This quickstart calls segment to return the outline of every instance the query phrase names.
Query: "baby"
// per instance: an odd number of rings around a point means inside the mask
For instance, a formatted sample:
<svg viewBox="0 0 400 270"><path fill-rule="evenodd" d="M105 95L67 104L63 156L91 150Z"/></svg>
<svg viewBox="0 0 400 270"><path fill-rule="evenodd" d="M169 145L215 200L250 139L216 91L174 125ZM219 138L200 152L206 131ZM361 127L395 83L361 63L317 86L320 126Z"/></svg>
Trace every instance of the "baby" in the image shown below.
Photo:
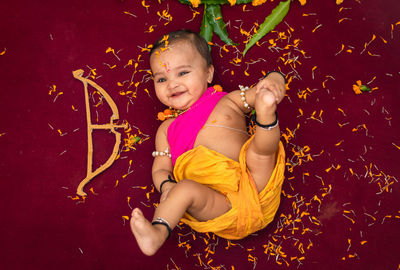
<svg viewBox="0 0 400 270"><path fill-rule="evenodd" d="M251 88L240 86L240 90L233 91L229 93L222 92L219 86L209 87L213 79L214 68L207 43L199 34L184 29L165 36L155 43L150 54L150 65L153 76L156 95L163 104L170 107L172 116L160 125L155 138L155 147L152 177L155 186L161 194L160 202L150 223L138 208L132 211L130 223L131 229L142 252L147 255L154 255L170 235L173 228L181 221L199 232L212 232L227 239L240 239L263 228L272 221L280 202L281 187L284 178L285 156L278 125L277 106L285 96L285 79L280 72L271 72ZM257 113L252 116L256 126L254 135L249 136L246 125L246 115L254 109Z"/></svg>

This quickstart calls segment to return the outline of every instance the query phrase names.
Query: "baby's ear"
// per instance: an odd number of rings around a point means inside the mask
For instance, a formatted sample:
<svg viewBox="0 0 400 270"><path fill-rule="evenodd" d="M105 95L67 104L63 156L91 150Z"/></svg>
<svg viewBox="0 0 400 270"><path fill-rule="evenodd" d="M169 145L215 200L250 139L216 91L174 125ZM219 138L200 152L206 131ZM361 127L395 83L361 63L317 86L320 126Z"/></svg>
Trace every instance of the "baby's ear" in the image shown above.
<svg viewBox="0 0 400 270"><path fill-rule="evenodd" d="M215 66L211 65L208 67L207 74L207 82L210 83L212 82L214 73L214 67Z"/></svg>

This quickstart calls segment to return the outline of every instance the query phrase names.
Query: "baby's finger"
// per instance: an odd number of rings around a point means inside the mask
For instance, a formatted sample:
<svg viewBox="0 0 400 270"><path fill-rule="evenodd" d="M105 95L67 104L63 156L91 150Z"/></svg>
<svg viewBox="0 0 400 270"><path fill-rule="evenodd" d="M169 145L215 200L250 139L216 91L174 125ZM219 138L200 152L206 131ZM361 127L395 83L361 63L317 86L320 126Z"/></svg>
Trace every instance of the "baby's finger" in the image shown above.
<svg viewBox="0 0 400 270"><path fill-rule="evenodd" d="M275 96L279 99L282 99L283 97L283 93L284 91L280 88L282 88L281 86L277 84L273 84L273 86L272 84L270 88L271 90L272 91L273 91Z"/></svg>
<svg viewBox="0 0 400 270"><path fill-rule="evenodd" d="M276 101L278 101L280 96L280 92L277 86L273 84L272 83L268 89L274 96Z"/></svg>
<svg viewBox="0 0 400 270"><path fill-rule="evenodd" d="M268 85L263 84L261 85L257 88L256 93L257 94L261 93L265 91L269 91L270 89Z"/></svg>
<svg viewBox="0 0 400 270"><path fill-rule="evenodd" d="M266 84L262 81L261 81L257 83L256 88L256 93L257 93L261 90L259 89L266 88Z"/></svg>
<svg viewBox="0 0 400 270"><path fill-rule="evenodd" d="M268 90L264 87L259 87L261 88L257 88L256 93L257 94L263 93L264 92Z"/></svg>

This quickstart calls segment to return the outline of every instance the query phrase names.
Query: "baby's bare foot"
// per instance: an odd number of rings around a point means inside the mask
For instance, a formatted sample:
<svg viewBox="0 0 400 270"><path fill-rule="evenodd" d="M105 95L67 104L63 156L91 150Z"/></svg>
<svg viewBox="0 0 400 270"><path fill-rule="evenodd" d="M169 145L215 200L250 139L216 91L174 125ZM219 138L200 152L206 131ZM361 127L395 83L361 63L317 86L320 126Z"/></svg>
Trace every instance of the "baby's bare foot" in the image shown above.
<svg viewBox="0 0 400 270"><path fill-rule="evenodd" d="M260 89L256 95L255 109L256 109L257 116L257 120L259 123L266 124L274 122L276 117L275 113L277 106L277 102L276 97L273 93L273 92L267 89L263 88L264 89Z"/></svg>
<svg viewBox="0 0 400 270"><path fill-rule="evenodd" d="M257 114L262 114L277 110L276 109L277 97L275 96L273 92L268 89L262 88L264 89L261 89L257 92L256 97L255 108L257 112Z"/></svg>
<svg viewBox="0 0 400 270"><path fill-rule="evenodd" d="M161 228L164 226L153 226L143 215L142 211L136 207L132 212L131 217L130 223L131 229L141 250L144 254L149 256L154 255L161 246L165 241L168 233L166 228Z"/></svg>

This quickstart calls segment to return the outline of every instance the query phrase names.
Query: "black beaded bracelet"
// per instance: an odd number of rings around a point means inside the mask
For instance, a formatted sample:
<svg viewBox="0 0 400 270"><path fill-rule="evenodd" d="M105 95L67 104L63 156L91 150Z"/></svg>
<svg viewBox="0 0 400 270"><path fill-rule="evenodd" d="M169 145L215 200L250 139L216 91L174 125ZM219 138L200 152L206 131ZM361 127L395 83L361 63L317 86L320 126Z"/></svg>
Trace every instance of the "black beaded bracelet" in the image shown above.
<svg viewBox="0 0 400 270"><path fill-rule="evenodd" d="M266 78L269 74L274 73L279 73L284 79L285 85L287 83L285 74L281 73L283 72L277 71L269 71L271 72L267 72L267 74L262 78Z"/></svg>
<svg viewBox="0 0 400 270"><path fill-rule="evenodd" d="M159 189L161 195L162 193L162 186L166 183L168 182L177 183L176 180L172 179L173 178L169 175L168 174L168 179L165 180L161 182Z"/></svg>
<svg viewBox="0 0 400 270"><path fill-rule="evenodd" d="M169 239L170 238L172 229L171 228L168 222L164 219L160 217L157 218L150 224L155 225L162 225L166 227L168 231L168 234L167 239Z"/></svg>
<svg viewBox="0 0 400 270"><path fill-rule="evenodd" d="M277 111L275 111L275 114L276 118L274 122L270 124L266 125L264 125L258 122L256 117L256 113L255 112L252 116L252 120L256 125L265 130L269 130L268 131L276 127L279 123Z"/></svg>

